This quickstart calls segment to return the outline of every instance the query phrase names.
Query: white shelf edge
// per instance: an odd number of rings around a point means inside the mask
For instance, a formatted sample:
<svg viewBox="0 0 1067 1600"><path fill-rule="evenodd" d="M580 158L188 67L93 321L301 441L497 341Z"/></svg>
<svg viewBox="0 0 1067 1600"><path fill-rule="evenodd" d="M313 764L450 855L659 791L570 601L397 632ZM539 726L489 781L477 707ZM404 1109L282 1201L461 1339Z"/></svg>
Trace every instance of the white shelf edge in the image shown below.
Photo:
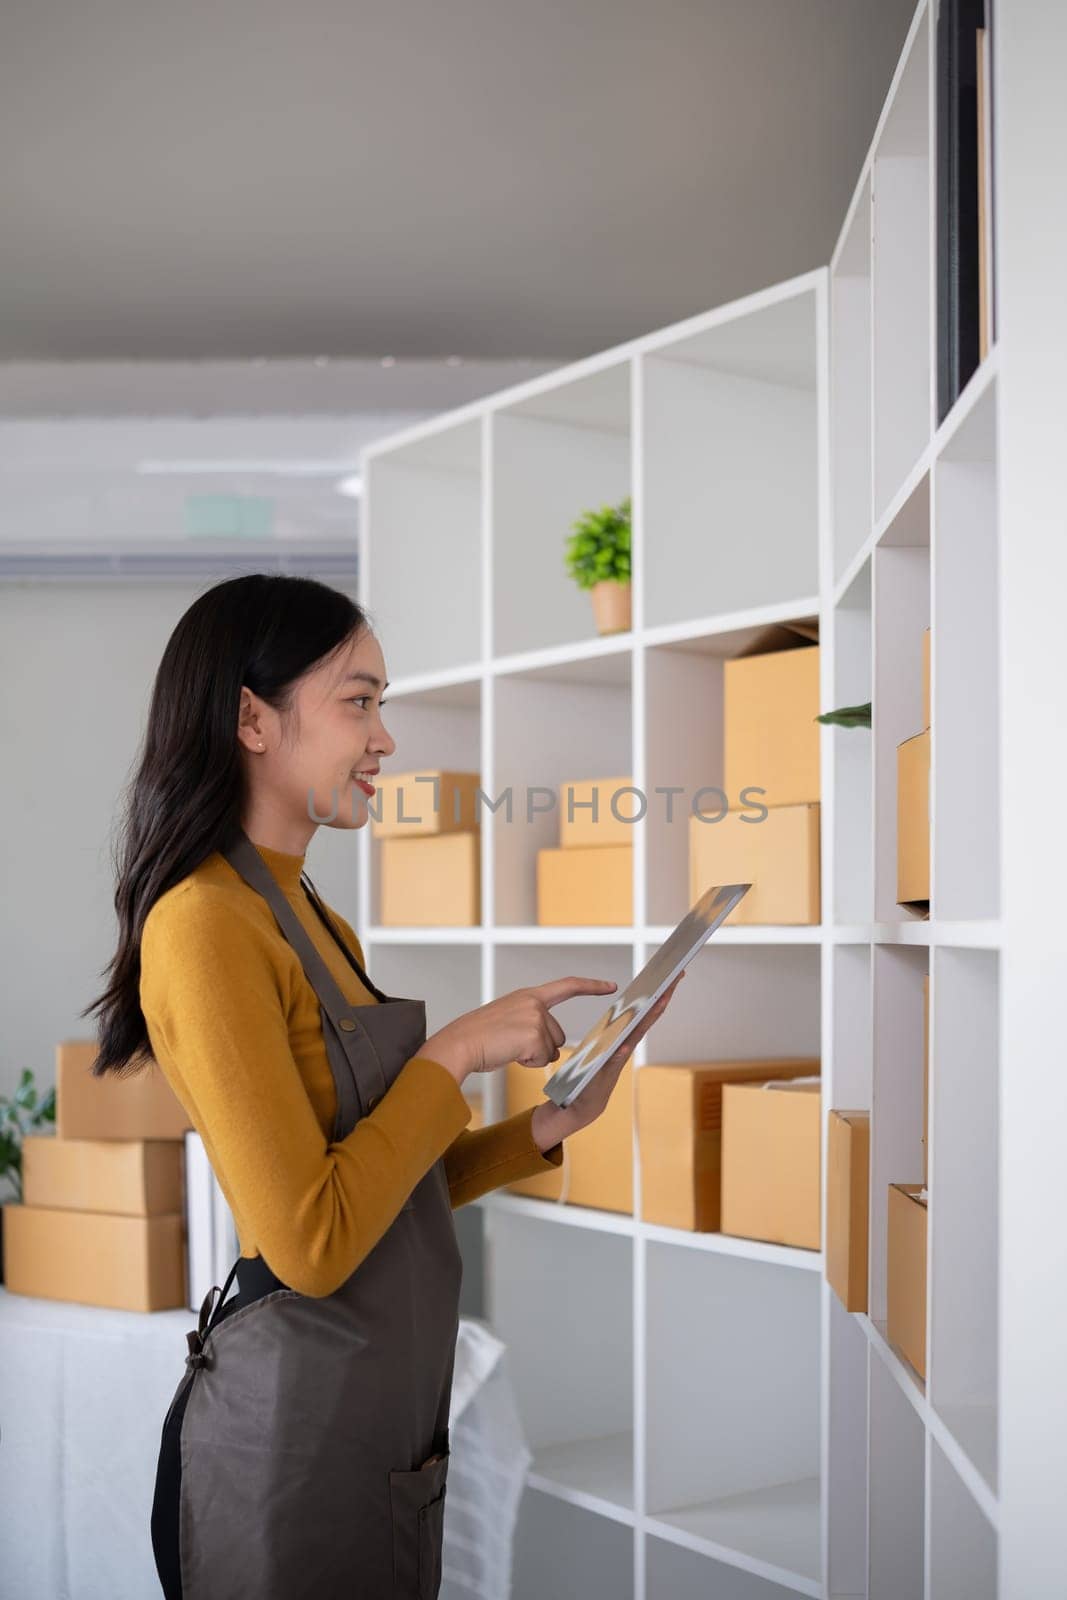
<svg viewBox="0 0 1067 1600"><path fill-rule="evenodd" d="M981 1471L962 1447L930 1401L921 1380L893 1349L879 1326L864 1313L855 1313L855 1318L863 1329L870 1345L915 1411L926 1431L942 1450L971 1496L995 1532L999 1530L999 1498Z"/></svg>
<svg viewBox="0 0 1067 1600"><path fill-rule="evenodd" d="M404 696L479 682L486 676L503 677L561 667L578 666L585 662L613 656L629 656L637 649L697 641L747 629L767 627L801 616L820 614L819 595L800 595L789 600L729 613L715 613L678 622L635 628L619 634L593 635L567 643L476 661L394 679L390 685L390 696Z"/></svg>
<svg viewBox="0 0 1067 1600"><path fill-rule="evenodd" d="M719 1562L750 1573L798 1593L810 1596L815 1600L822 1600L824 1590L821 1581L750 1555L733 1547L700 1536L661 1520L661 1514L647 1514L640 1519L640 1525L647 1534L657 1537Z"/></svg>
<svg viewBox="0 0 1067 1600"><path fill-rule="evenodd" d="M938 460L997 378L999 367L999 343L993 343L956 398L934 436L931 447L931 459Z"/></svg>
<svg viewBox="0 0 1067 1600"><path fill-rule="evenodd" d="M636 1522L636 1514L632 1509L587 1491L578 1490L531 1468L526 1479L527 1486L561 1501L612 1521L633 1528Z"/></svg>
<svg viewBox="0 0 1067 1600"><path fill-rule="evenodd" d="M494 1189L481 1196L475 1203L489 1209L544 1222L581 1228L591 1232L607 1233L632 1239L635 1231L633 1217L628 1213L618 1213L538 1198Z"/></svg>
<svg viewBox="0 0 1067 1600"><path fill-rule="evenodd" d="M821 1273L823 1265L822 1251L782 1245L715 1232L695 1231L636 1221L635 1232L650 1242L740 1258L771 1265Z"/></svg>
<svg viewBox="0 0 1067 1600"><path fill-rule="evenodd" d="M489 1191L474 1202L487 1208L552 1224L581 1228L591 1232L606 1233L708 1254L735 1257L759 1263L821 1274L823 1266L822 1252L718 1233L678 1229L658 1224L642 1222L630 1213L614 1212L495 1189Z"/></svg>
<svg viewBox="0 0 1067 1600"><path fill-rule="evenodd" d="M644 355L668 355L671 348L707 331L809 293L815 294L827 271L826 266L820 266L651 332L450 409L366 444L358 454L361 467L447 432L480 421L484 416L510 410L519 404L553 392Z"/></svg>
<svg viewBox="0 0 1067 1600"><path fill-rule="evenodd" d="M908 65L916 36L928 7L927 0L918 1L877 121L866 152L829 264L831 274L836 275L838 262L859 197L866 183L873 180L874 159L887 122L892 112L900 85Z"/></svg>
<svg viewBox="0 0 1067 1600"><path fill-rule="evenodd" d="M930 470L934 462L941 458L949 444L996 380L999 369L999 345L994 343L957 397L949 411L877 521L832 587L831 599L834 609L840 606L849 589L922 479Z"/></svg>
<svg viewBox="0 0 1067 1600"><path fill-rule="evenodd" d="M581 925L498 924L490 926L369 926L361 942L366 946L372 943L406 945L463 943L472 947L484 943L501 946L558 944L607 945L661 944L673 930L672 925ZM718 945L820 945L823 929L821 924L775 925L774 924L723 926L712 936Z"/></svg>

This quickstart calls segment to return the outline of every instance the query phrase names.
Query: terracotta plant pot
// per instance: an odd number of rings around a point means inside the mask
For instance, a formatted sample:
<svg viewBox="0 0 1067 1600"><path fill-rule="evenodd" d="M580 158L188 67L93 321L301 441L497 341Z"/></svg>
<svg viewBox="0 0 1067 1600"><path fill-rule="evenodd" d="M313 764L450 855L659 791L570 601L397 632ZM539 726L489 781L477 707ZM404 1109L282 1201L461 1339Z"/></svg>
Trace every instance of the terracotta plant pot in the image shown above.
<svg viewBox="0 0 1067 1600"><path fill-rule="evenodd" d="M622 583L612 578L593 584L590 591L597 630L602 635L628 631L631 627L631 586L630 582Z"/></svg>

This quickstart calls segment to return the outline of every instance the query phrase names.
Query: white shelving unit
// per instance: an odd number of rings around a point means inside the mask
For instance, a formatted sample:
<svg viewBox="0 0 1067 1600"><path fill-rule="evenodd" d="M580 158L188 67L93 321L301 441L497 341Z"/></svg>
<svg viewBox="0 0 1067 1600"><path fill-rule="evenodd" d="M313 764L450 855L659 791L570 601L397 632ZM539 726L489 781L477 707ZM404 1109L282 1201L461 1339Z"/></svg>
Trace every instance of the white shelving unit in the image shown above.
<svg viewBox="0 0 1067 1600"><path fill-rule="evenodd" d="M393 769L478 768L486 795L514 794L513 820L482 810L482 925L470 930L377 927L376 841L361 833L360 918L365 949L386 988L428 997L431 1028L512 988L571 972L628 980L687 907L685 812L668 821L660 789L722 783L722 665L766 624L819 616L823 706L874 701L872 730L822 730L822 925L720 929L635 1061L819 1053L824 1105L872 1110L870 1314L846 1314L822 1278L822 1254L644 1224L636 1148L633 1218L495 1192L484 1199L490 1315L505 1339L535 1460L517 1539L515 1596L754 1600L797 1594L877 1600L1036 1600L1056 1589L1012 1587L1003 1564L1001 1324L1005 1305L1000 1114L1006 1033L1001 991L1010 950L1003 823L1004 668L1000 435L1001 337L939 427L935 410L934 12L921 0L829 265L396 434L366 451L363 592L392 666ZM650 801L634 832L633 927L544 928L535 925L535 852L557 841L558 815L524 815L529 788L624 772ZM932 978L927 1383L886 1341L886 1184L921 1178L922 980ZM587 600L564 574L563 539L581 509L632 494L633 630L597 638ZM921 730L921 640L932 625L931 917L896 904L896 744ZM573 1042L602 1003L575 999L557 1012ZM503 1114L503 1084L485 1081L487 1118ZM569 1376L549 1378L548 1358L566 1344Z"/></svg>

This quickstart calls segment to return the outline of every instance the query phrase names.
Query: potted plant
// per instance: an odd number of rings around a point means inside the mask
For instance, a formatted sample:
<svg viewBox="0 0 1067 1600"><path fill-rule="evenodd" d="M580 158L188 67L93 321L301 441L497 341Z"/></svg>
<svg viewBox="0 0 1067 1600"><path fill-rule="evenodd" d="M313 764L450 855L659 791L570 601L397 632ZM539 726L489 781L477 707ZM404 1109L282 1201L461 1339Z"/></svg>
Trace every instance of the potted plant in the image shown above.
<svg viewBox="0 0 1067 1600"><path fill-rule="evenodd" d="M55 1124L55 1091L53 1086L39 1100L30 1069L24 1069L12 1097L0 1095L0 1179L5 1179L15 1189L15 1201L22 1202L22 1141L26 1134L39 1132L48 1124ZM0 1284L3 1280L3 1211L0 1207Z"/></svg>
<svg viewBox="0 0 1067 1600"><path fill-rule="evenodd" d="M580 588L590 590L597 630L601 635L626 631L631 628L631 496L627 497L617 505L607 505L595 510L587 510L572 525L573 530L567 540L565 558L568 572Z"/></svg>

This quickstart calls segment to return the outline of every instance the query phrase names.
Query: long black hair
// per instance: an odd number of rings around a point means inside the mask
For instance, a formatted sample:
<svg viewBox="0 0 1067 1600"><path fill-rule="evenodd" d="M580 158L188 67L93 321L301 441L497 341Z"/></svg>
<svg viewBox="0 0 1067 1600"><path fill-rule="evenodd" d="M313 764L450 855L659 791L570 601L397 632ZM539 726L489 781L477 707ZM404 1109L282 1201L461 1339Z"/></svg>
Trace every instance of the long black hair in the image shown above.
<svg viewBox="0 0 1067 1600"><path fill-rule="evenodd" d="M139 997L141 936L146 917L156 900L217 850L224 850L239 834L247 784L237 734L241 687L246 687L278 711L287 727L297 680L370 626L367 612L347 595L312 578L255 574L223 581L205 592L185 612L169 637L156 675L137 769L127 789L114 854L118 949L104 973L108 988L80 1014L99 1013L98 1052L91 1071L96 1077L112 1071L125 1076L150 1064L151 1048Z"/></svg>

